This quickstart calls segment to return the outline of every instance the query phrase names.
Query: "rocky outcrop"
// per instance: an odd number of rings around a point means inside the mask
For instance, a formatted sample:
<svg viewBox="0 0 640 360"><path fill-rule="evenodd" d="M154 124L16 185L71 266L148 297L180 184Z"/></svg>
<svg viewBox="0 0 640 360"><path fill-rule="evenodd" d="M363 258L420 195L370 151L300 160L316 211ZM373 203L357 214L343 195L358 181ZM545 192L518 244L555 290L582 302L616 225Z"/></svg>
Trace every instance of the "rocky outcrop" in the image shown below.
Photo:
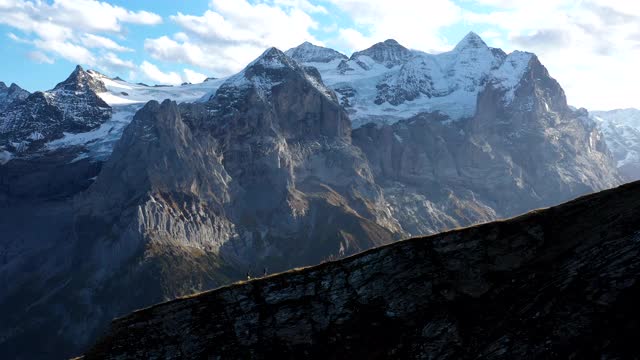
<svg viewBox="0 0 640 360"><path fill-rule="evenodd" d="M640 249L640 183L633 183L619 188L584 197L557 207L537 211L506 221L496 222L425 238L414 238L338 261L227 287L144 309L115 321L109 333L86 353L84 359L155 358L335 358L432 358L449 359L472 358L626 358L636 353L640 270L637 259Z"/></svg>

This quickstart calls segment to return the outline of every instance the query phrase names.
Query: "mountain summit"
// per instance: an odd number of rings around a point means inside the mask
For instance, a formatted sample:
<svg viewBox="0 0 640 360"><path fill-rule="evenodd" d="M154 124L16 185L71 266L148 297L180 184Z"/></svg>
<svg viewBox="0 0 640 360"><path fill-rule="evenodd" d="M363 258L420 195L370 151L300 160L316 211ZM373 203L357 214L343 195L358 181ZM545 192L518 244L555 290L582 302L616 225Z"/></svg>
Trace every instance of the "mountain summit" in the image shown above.
<svg viewBox="0 0 640 360"><path fill-rule="evenodd" d="M287 50L285 54L299 62L305 63L306 62L323 63L327 63L337 59L344 60L349 59L346 55L332 49L314 45L308 42L304 42L304 43L294 48Z"/></svg>
<svg viewBox="0 0 640 360"><path fill-rule="evenodd" d="M362 56L368 56L376 62L382 64L389 69L402 64L409 59L414 56L414 53L410 50L399 44L396 40L389 39L387 40L376 44L365 50L356 52L351 56L350 60L356 60Z"/></svg>
<svg viewBox="0 0 640 360"><path fill-rule="evenodd" d="M62 90L75 92L86 91L90 90L96 93L107 92L105 85L101 81L97 80L87 72L78 64L74 70L65 81L59 83L54 87L53 91L62 91Z"/></svg>
<svg viewBox="0 0 640 360"><path fill-rule="evenodd" d="M464 49L473 48L479 48L484 47L488 48L487 44L484 41L479 35L472 31L470 32L455 46L454 51L460 51Z"/></svg>

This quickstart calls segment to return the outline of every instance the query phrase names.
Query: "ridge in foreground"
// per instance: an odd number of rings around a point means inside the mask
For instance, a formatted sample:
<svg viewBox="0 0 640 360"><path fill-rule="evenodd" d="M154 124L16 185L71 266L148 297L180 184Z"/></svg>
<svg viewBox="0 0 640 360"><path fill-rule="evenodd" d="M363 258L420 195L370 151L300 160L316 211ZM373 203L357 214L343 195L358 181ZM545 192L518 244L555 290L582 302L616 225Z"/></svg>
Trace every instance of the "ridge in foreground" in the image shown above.
<svg viewBox="0 0 640 360"><path fill-rule="evenodd" d="M86 359L151 357L268 358L277 354L280 358L505 358L589 358L593 356L612 358L630 356L637 348L640 311L636 305L640 299L640 266L636 260L640 250L640 181L586 196L556 207L534 211L514 219L494 222L422 238L414 238L375 249L338 261L207 292L147 308L114 321L111 331L84 355Z"/></svg>

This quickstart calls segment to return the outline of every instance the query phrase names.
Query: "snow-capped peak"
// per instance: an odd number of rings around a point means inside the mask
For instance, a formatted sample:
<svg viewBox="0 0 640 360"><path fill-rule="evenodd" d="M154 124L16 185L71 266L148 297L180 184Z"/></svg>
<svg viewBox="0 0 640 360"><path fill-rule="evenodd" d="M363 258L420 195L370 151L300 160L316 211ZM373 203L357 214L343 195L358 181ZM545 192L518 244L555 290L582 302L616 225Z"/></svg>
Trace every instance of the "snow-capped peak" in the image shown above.
<svg viewBox="0 0 640 360"><path fill-rule="evenodd" d="M56 85L53 91L70 91L74 92L88 90L92 90L97 93L105 92L107 91L103 83L90 73L85 71L80 65L77 65L73 72L69 76L66 80Z"/></svg>
<svg viewBox="0 0 640 360"><path fill-rule="evenodd" d="M390 68L403 64L414 56L414 52L399 44L396 40L389 39L382 42L378 43L367 49L362 51L356 52L351 56L351 60L356 60L362 56L368 56L376 62L384 65L385 67Z"/></svg>
<svg viewBox="0 0 640 360"><path fill-rule="evenodd" d="M502 50L489 47L477 33L470 32L450 51L437 54L431 54L407 49L396 41L391 39L376 44L365 50L354 53L348 61L338 60L326 64L309 62L304 63L315 67L320 71L324 83L335 90L340 96L342 104L349 109L353 125L357 127L372 121L393 122L399 119L405 119L421 112L439 112L454 120L471 117L475 114L478 94L489 84L504 91L503 102L506 106L512 102L515 92L529 66L532 54L517 52L507 55Z"/></svg>
<svg viewBox="0 0 640 360"><path fill-rule="evenodd" d="M285 54L297 61L303 63L328 63L336 59L345 60L349 58L347 56L335 50L315 45L309 42L305 42L300 45L286 51Z"/></svg>
<svg viewBox="0 0 640 360"><path fill-rule="evenodd" d="M287 67L291 68L295 68L297 66L294 61L290 58L284 53L275 47L272 47L268 49L261 55L249 64L243 71L246 71L253 68L260 67L268 69L274 69Z"/></svg>
<svg viewBox="0 0 640 360"><path fill-rule="evenodd" d="M302 77L323 94L333 100L332 92L322 82L319 75L315 76L309 73L294 60L278 49L274 47L267 50L239 73L230 77L219 89L217 93L225 93L234 92L238 89L242 89L255 88L261 97L266 97L273 87L280 84L290 76L288 74L295 73Z"/></svg>
<svg viewBox="0 0 640 360"><path fill-rule="evenodd" d="M458 52L463 50L468 49L488 48L487 44L484 41L479 35L472 31L470 32L455 46L454 51L458 51Z"/></svg>

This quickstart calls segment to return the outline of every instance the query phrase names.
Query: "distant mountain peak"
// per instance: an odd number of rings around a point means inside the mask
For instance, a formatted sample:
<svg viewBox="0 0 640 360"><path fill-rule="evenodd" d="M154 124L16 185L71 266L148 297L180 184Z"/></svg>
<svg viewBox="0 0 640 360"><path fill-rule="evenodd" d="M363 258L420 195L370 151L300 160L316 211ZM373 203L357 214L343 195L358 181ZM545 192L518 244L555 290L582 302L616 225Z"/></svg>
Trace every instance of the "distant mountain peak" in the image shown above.
<svg viewBox="0 0 640 360"><path fill-rule="evenodd" d="M283 52L275 47L271 47L263 52L261 55L248 65L246 69L248 69L256 66L260 66L268 68L295 67L295 63Z"/></svg>
<svg viewBox="0 0 640 360"><path fill-rule="evenodd" d="M8 89L10 93L11 92L21 90L23 90L20 86L15 83L11 83L11 84Z"/></svg>
<svg viewBox="0 0 640 360"><path fill-rule="evenodd" d="M388 39L383 42L383 43L390 46L402 46L399 42L394 39Z"/></svg>
<svg viewBox="0 0 640 360"><path fill-rule="evenodd" d="M30 94L29 92L23 89L19 86L13 82L8 88L4 82L0 82L0 111L2 111L8 107L12 103L17 101L21 101L27 98Z"/></svg>
<svg viewBox="0 0 640 360"><path fill-rule="evenodd" d="M301 63L327 63L337 59L345 60L349 58L341 53L332 49L315 45L307 41L294 48L290 49L285 52L286 55Z"/></svg>
<svg viewBox="0 0 640 360"><path fill-rule="evenodd" d="M88 89L92 90L97 93L106 92L107 90L104 83L90 75L97 72L90 70L86 71L78 64L66 80L56 85L53 91L82 91Z"/></svg>
<svg viewBox="0 0 640 360"><path fill-rule="evenodd" d="M472 31L471 31L458 43L454 49L456 51L472 48L488 48L488 45L484 41L479 35Z"/></svg>
<svg viewBox="0 0 640 360"><path fill-rule="evenodd" d="M352 55L351 60L355 60L361 56L368 56L375 61L382 64L388 68L403 64L414 56L414 53L393 39L388 39L382 42L377 43L365 50L356 52Z"/></svg>
<svg viewBox="0 0 640 360"><path fill-rule="evenodd" d="M334 101L338 101L332 91L324 85L319 74L315 68L309 69L302 66L293 59L275 47L268 49L239 73L231 77L223 83L214 96L218 94L228 94L233 93L239 90L253 88L257 90L260 97L267 98L274 86L296 79L308 82L325 96Z"/></svg>

